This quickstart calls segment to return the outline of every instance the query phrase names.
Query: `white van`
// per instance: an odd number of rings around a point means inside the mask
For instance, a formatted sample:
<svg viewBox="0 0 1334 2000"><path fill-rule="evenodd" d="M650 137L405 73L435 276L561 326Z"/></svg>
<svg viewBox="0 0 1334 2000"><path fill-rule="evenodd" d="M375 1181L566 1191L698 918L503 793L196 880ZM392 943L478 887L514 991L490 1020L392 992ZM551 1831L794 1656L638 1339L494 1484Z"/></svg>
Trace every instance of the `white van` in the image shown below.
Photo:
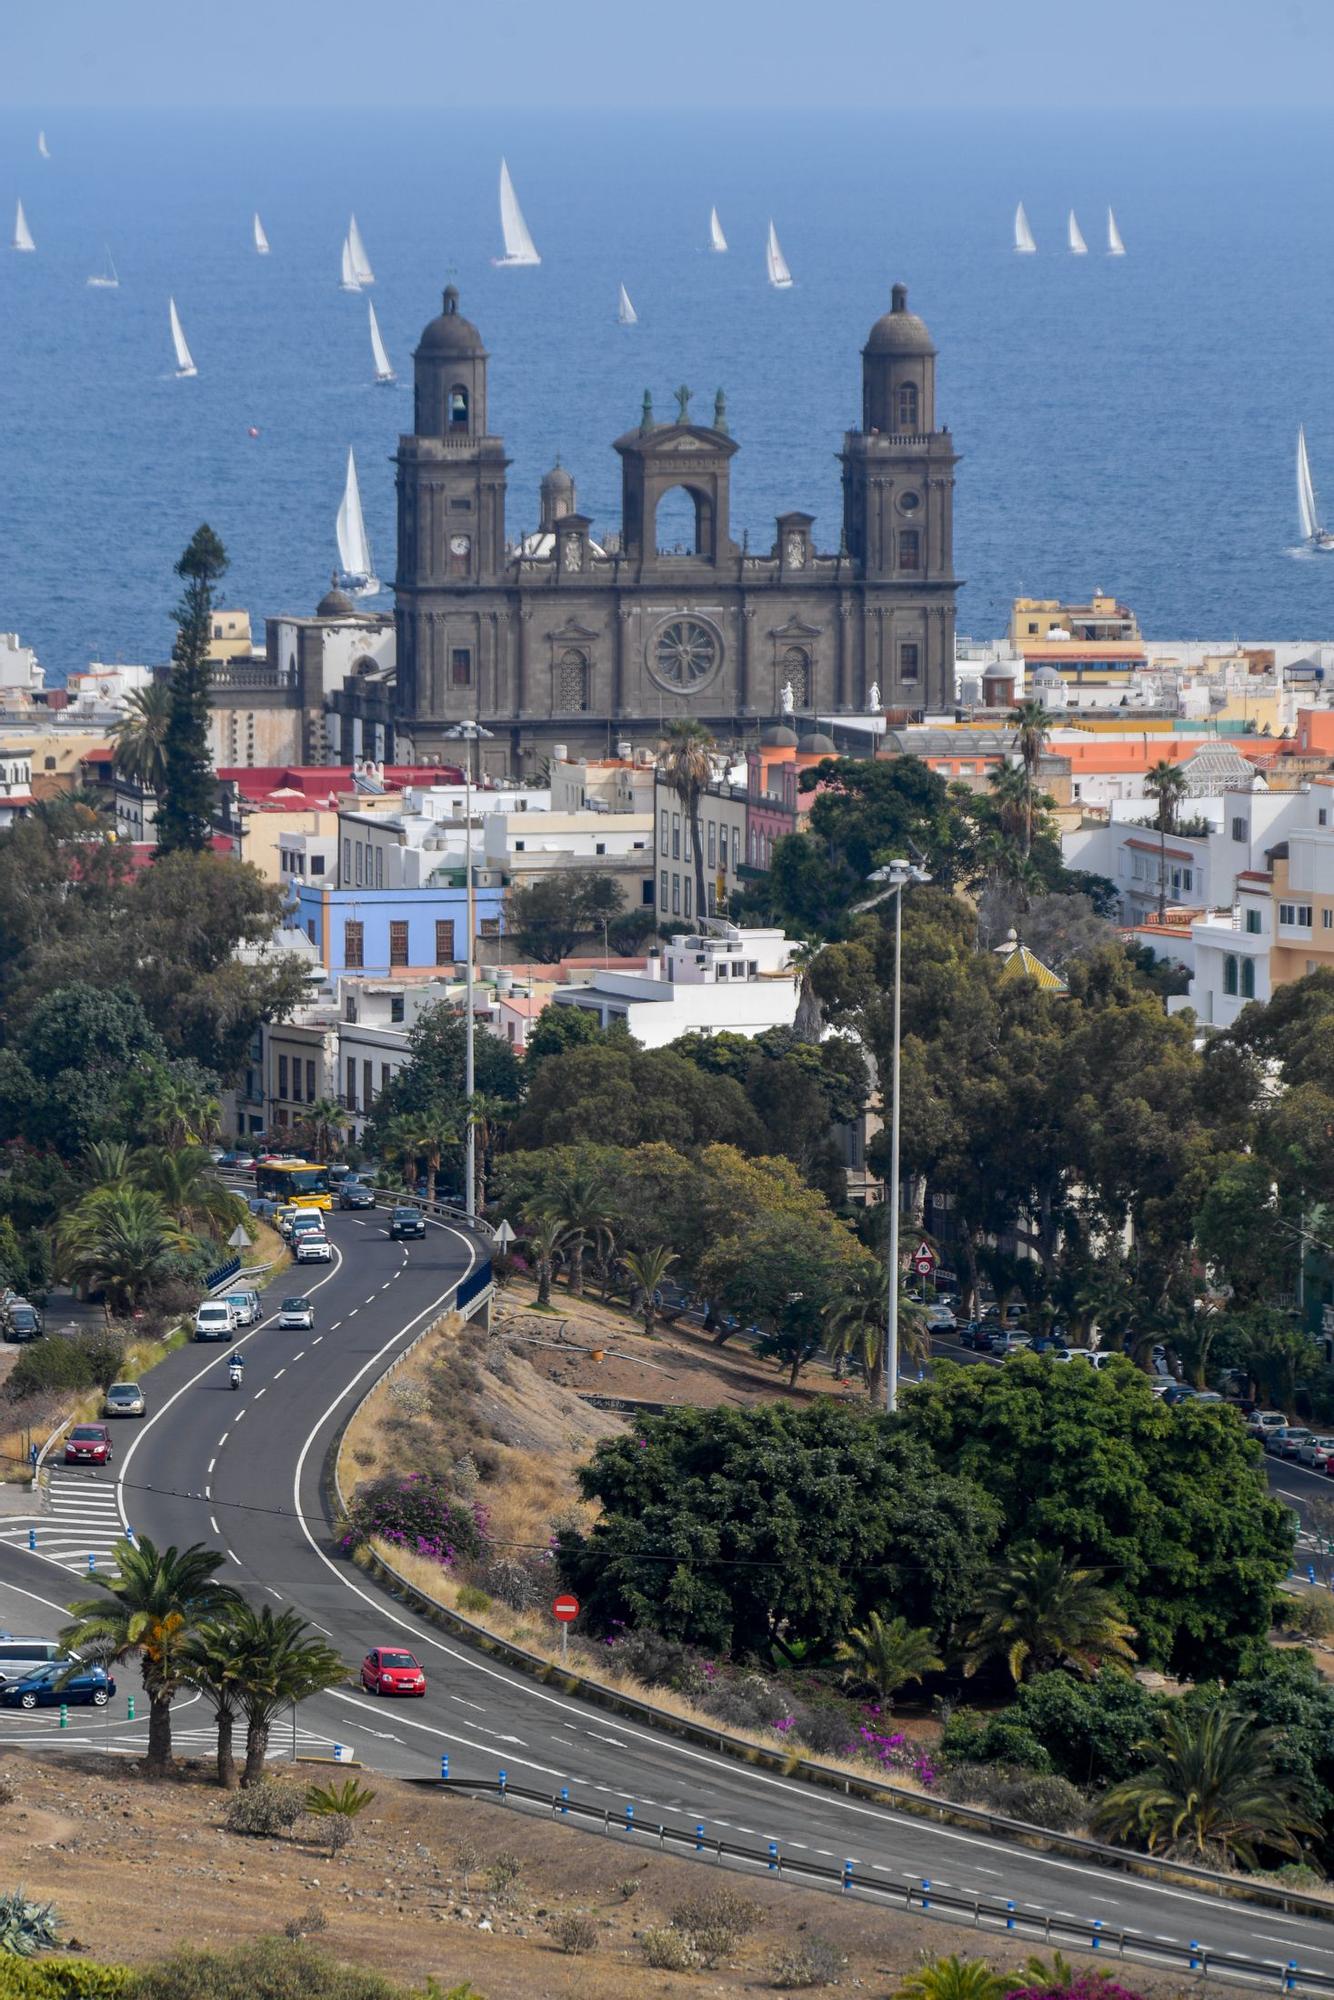
<svg viewBox="0 0 1334 2000"><path fill-rule="evenodd" d="M58 1662L63 1663L70 1657L65 1648L51 1640L0 1633L0 1683L21 1679L44 1667Z"/></svg>
<svg viewBox="0 0 1334 2000"><path fill-rule="evenodd" d="M194 1322L194 1340L231 1342L236 1332L237 1320L234 1308L226 1299L204 1301L197 1309Z"/></svg>

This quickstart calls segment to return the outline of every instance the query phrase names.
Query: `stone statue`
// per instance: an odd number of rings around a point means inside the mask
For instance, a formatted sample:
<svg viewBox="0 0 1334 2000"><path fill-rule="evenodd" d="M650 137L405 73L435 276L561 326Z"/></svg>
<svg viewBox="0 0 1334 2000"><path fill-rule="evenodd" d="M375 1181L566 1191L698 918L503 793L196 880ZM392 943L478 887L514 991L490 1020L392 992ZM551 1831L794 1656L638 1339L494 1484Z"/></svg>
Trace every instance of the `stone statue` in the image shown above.
<svg viewBox="0 0 1334 2000"><path fill-rule="evenodd" d="M683 385L674 392L678 407L678 422L684 425L689 422L689 406L693 392L687 387Z"/></svg>
<svg viewBox="0 0 1334 2000"><path fill-rule="evenodd" d="M650 432L654 427L653 409L651 392L646 388L643 399L640 428L641 434Z"/></svg>
<svg viewBox="0 0 1334 2000"><path fill-rule="evenodd" d="M716 393L715 398L713 428L726 436L728 429L726 414L726 402L724 392L720 386Z"/></svg>
<svg viewBox="0 0 1334 2000"><path fill-rule="evenodd" d="M875 714L880 712L882 706L881 689L879 683L873 681L870 687L868 699L870 713Z"/></svg>
<svg viewBox="0 0 1334 2000"><path fill-rule="evenodd" d="M784 683L781 692L781 704L782 712L786 717L795 714L795 695L792 681L790 679Z"/></svg>

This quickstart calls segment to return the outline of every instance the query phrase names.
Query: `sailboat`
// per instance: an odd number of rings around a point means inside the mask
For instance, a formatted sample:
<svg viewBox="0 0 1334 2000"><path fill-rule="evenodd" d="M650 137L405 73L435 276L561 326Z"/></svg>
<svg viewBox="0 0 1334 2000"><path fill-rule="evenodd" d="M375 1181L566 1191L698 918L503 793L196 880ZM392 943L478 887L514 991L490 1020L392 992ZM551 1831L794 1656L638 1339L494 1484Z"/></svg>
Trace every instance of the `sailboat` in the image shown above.
<svg viewBox="0 0 1334 2000"><path fill-rule="evenodd" d="M119 287L119 279L109 247L106 248L106 268L105 272L89 276L85 283L91 288L113 289Z"/></svg>
<svg viewBox="0 0 1334 2000"><path fill-rule="evenodd" d="M725 253L728 249L728 244L722 229L716 206L712 206L710 216L710 250L716 253Z"/></svg>
<svg viewBox="0 0 1334 2000"><path fill-rule="evenodd" d="M633 326L638 324L638 315L631 301L625 286L622 282L619 286L618 311L618 323L623 326Z"/></svg>
<svg viewBox="0 0 1334 2000"><path fill-rule="evenodd" d="M766 249L766 264L769 283L775 288L782 289L790 288L793 283L791 272L779 244L772 217L769 222Z"/></svg>
<svg viewBox="0 0 1334 2000"><path fill-rule="evenodd" d="M49 160L51 156L47 142L44 130L40 130L37 139L37 149L39 157Z"/></svg>
<svg viewBox="0 0 1334 2000"><path fill-rule="evenodd" d="M499 192L501 226L506 254L492 262L498 266L522 267L540 265L541 259L520 208L506 161L502 156L500 167Z"/></svg>
<svg viewBox="0 0 1334 2000"><path fill-rule="evenodd" d="M1127 253L1113 211L1109 205L1107 212L1107 226L1108 242L1107 255L1112 256L1123 256Z"/></svg>
<svg viewBox="0 0 1334 2000"><path fill-rule="evenodd" d="M336 530L341 570L339 581L342 588L355 597L374 594L383 589L380 580L375 576L364 523L353 451L349 448L344 495L337 514Z"/></svg>
<svg viewBox="0 0 1334 2000"><path fill-rule="evenodd" d="M341 259L341 289L350 292L359 292L361 288L356 271L349 239L345 237L342 248Z"/></svg>
<svg viewBox="0 0 1334 2000"><path fill-rule="evenodd" d="M1068 215L1067 233L1068 237L1068 246L1071 254L1083 256L1087 254L1087 244L1080 229L1075 213L1072 208Z"/></svg>
<svg viewBox="0 0 1334 2000"><path fill-rule="evenodd" d="M194 378L198 372L184 335L175 301L173 296L169 301L169 313L171 332L176 362L176 374L178 379Z"/></svg>
<svg viewBox="0 0 1334 2000"><path fill-rule="evenodd" d="M375 282L374 276L354 213L350 218L347 239L353 273L359 286L369 286Z"/></svg>
<svg viewBox="0 0 1334 2000"><path fill-rule="evenodd" d="M1014 225L1014 250L1020 254L1034 254L1038 248L1027 217L1023 202L1020 201L1015 212Z"/></svg>
<svg viewBox="0 0 1334 2000"><path fill-rule="evenodd" d="M17 199L16 215L12 245L15 251L29 252L35 251L35 242L28 225L21 199Z"/></svg>
<svg viewBox="0 0 1334 2000"><path fill-rule="evenodd" d="M373 302L368 300L369 328L377 383L384 385L392 385L396 380L395 372L392 368L381 335Z"/></svg>
<svg viewBox="0 0 1334 2000"><path fill-rule="evenodd" d="M1299 515L1303 540L1308 548L1316 552L1334 552L1334 534L1325 529L1320 522L1315 492L1311 475L1303 426L1299 426L1297 446L1297 487Z"/></svg>
<svg viewBox="0 0 1334 2000"><path fill-rule="evenodd" d="M270 244L258 213L255 212L252 219L252 225L254 248L258 255L270 255Z"/></svg>

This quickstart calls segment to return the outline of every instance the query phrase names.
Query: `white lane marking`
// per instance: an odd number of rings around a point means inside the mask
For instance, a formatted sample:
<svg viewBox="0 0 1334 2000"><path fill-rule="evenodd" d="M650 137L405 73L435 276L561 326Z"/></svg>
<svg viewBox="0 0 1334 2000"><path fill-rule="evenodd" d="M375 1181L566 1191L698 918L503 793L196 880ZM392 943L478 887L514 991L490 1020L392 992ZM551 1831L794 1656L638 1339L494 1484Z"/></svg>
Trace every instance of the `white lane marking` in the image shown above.
<svg viewBox="0 0 1334 2000"><path fill-rule="evenodd" d="M242 1566L239 1558L229 1549L227 1553L230 1559L239 1566Z"/></svg>
<svg viewBox="0 0 1334 2000"><path fill-rule="evenodd" d="M246 1413L247 1413L245 1408L238 1412L236 1421L239 1423Z"/></svg>
<svg viewBox="0 0 1334 2000"><path fill-rule="evenodd" d="M210 1476L211 1476L215 1468L217 1460L215 1456L209 1460L207 1471Z"/></svg>
<svg viewBox="0 0 1334 2000"><path fill-rule="evenodd" d="M352 1317L356 1316L361 1308L352 1308L347 1316L349 1320Z"/></svg>
<svg viewBox="0 0 1334 2000"><path fill-rule="evenodd" d="M286 1373L286 1369L283 1368L276 1371L274 1379L276 1381L281 1378Z"/></svg>
<svg viewBox="0 0 1334 2000"><path fill-rule="evenodd" d="M265 1586L266 1590L280 1602L284 1601L281 1594L271 1586Z"/></svg>
<svg viewBox="0 0 1334 2000"><path fill-rule="evenodd" d="M266 1387L262 1387L255 1392L255 1400L257 1400L267 1392Z"/></svg>
<svg viewBox="0 0 1334 2000"><path fill-rule="evenodd" d="M226 1430L218 1440L219 1451L224 1446L231 1432Z"/></svg>
<svg viewBox="0 0 1334 2000"><path fill-rule="evenodd" d="M319 1345L324 1337L325 1336L319 1336L314 1340L313 1345ZM337 1323L341 1325L341 1322Z"/></svg>
<svg viewBox="0 0 1334 2000"><path fill-rule="evenodd" d="M484 1705L479 1703L474 1702L455 1694L451 1694L450 1699L459 1703L465 1705L475 1708L480 1712L485 1712ZM569 1725L561 1725L564 1727L569 1727Z"/></svg>
<svg viewBox="0 0 1334 2000"><path fill-rule="evenodd" d="M366 1305L374 1304L376 1295L372 1293L363 1303Z"/></svg>
<svg viewBox="0 0 1334 2000"><path fill-rule="evenodd" d="M206 1483L204 1489L203 1497L207 1500L211 1500L211 1486Z"/></svg>
<svg viewBox="0 0 1334 2000"><path fill-rule="evenodd" d="M432 1725L403 1717L403 1725L433 1736L438 1740L445 1740L476 1751L480 1754L494 1758L495 1754L494 1744L483 1745L458 1737L454 1731L438 1729ZM370 1713L377 1713L370 1704L342 1690L332 1690L334 1697ZM540 1764L526 1757L522 1761L526 1768L540 1771L547 1775L563 1779L566 1775L562 1769Z"/></svg>
<svg viewBox="0 0 1334 2000"><path fill-rule="evenodd" d="M213 1514L209 1516L211 1529L214 1534L219 1534L220 1532L216 1518Z"/></svg>
<svg viewBox="0 0 1334 2000"><path fill-rule="evenodd" d="M298 1361L303 1358L306 1350L299 1350L293 1357L293 1362Z"/></svg>
<svg viewBox="0 0 1334 2000"><path fill-rule="evenodd" d="M68 1605L44 1598L40 1594L17 1585L6 1582L0 1588L31 1599L59 1613L63 1621L68 1618Z"/></svg>

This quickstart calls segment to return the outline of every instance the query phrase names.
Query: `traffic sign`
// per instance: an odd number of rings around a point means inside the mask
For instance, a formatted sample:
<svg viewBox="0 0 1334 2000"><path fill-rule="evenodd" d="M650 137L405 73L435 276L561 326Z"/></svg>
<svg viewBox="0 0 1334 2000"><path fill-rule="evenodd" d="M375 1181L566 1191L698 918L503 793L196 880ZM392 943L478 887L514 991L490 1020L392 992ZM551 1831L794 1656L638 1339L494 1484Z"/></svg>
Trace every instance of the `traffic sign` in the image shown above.
<svg viewBox="0 0 1334 2000"><path fill-rule="evenodd" d="M506 1218L502 1219L494 1231L494 1240L503 1250L516 1240L516 1233Z"/></svg>
<svg viewBox="0 0 1334 2000"><path fill-rule="evenodd" d="M911 1261L913 1270L919 1275L928 1276L936 1269L937 1258L929 1243L924 1239L918 1242Z"/></svg>
<svg viewBox="0 0 1334 2000"><path fill-rule="evenodd" d="M563 1624L568 1624L577 1619L580 1609L579 1600L573 1594L563 1593L555 1598L552 1605L553 1616Z"/></svg>

